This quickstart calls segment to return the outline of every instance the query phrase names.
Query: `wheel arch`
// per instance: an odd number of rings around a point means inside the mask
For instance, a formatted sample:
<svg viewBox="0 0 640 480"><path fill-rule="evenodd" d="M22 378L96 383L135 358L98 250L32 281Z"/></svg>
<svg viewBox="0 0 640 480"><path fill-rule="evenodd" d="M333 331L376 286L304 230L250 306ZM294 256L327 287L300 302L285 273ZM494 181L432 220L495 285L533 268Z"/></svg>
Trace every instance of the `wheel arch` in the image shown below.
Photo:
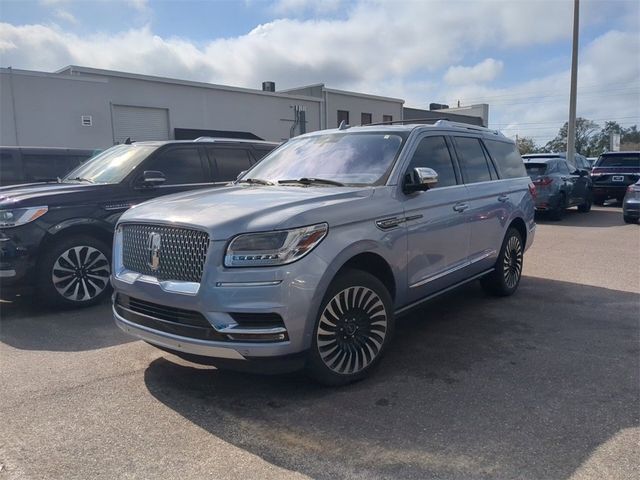
<svg viewBox="0 0 640 480"><path fill-rule="evenodd" d="M507 229L511 228L515 228L520 234L522 239L523 245L527 245L527 228L524 219L520 217L515 217L510 223Z"/></svg>

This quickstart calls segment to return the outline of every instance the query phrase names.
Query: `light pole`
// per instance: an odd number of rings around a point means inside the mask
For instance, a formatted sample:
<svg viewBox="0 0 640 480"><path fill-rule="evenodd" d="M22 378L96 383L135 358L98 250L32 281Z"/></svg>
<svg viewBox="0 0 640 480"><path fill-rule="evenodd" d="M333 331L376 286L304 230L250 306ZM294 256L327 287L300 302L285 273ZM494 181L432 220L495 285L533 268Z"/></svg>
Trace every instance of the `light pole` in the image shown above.
<svg viewBox="0 0 640 480"><path fill-rule="evenodd" d="M579 24L579 0L574 0L573 36L572 57L571 75L570 96L569 115L567 137L567 162L571 165L575 166L575 147L576 125L576 108L577 86L578 54Z"/></svg>

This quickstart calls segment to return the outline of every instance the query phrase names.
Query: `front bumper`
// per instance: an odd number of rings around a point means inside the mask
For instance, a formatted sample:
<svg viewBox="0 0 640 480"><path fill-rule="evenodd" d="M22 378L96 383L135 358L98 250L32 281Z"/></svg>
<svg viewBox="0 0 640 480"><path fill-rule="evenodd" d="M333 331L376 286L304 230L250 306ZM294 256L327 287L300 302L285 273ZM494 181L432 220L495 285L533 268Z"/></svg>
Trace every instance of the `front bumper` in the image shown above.
<svg viewBox="0 0 640 480"><path fill-rule="evenodd" d="M0 230L0 285L3 287L13 287L26 286L33 283L35 276L38 252L39 247L45 234L44 230L39 227L35 224L27 224L21 226L10 228Z"/></svg>
<svg viewBox="0 0 640 480"><path fill-rule="evenodd" d="M116 324L126 332L164 349L183 354L222 360L245 361L249 359L270 359L304 352L309 348L317 310L325 290L327 263L312 252L299 261L281 267L241 268L225 268L219 264L223 256L226 242L212 241L210 246L201 283L189 284L182 282L159 282L154 278L125 271L120 263L119 241L115 241L112 283L115 291L114 300L120 295L170 309L182 309L201 315L212 327L214 335L192 335L175 323L169 328L150 328L148 323L131 321L115 301L113 312ZM239 316L266 315L278 316L284 326L284 339L272 338L265 342L263 333L278 333L272 328L262 329L258 326L248 328L236 321ZM229 340L219 338L227 335Z"/></svg>

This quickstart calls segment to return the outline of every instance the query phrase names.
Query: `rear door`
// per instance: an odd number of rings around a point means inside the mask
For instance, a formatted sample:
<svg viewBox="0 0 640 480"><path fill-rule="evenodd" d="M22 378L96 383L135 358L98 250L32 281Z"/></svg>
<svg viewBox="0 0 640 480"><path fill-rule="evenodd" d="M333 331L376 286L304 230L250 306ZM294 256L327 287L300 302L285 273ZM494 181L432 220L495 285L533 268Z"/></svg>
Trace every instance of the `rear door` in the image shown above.
<svg viewBox="0 0 640 480"><path fill-rule="evenodd" d="M468 260L473 271L478 265L485 265L497 256L502 240L504 229L503 223L508 217L509 192L502 190L508 186L499 183L495 167L488 156L480 139L476 137L456 134L453 138L453 143L462 175L463 181L467 189L467 197L464 202L467 207L467 215L470 231L469 256Z"/></svg>
<svg viewBox="0 0 640 480"><path fill-rule="evenodd" d="M410 302L457 282L468 256L469 228L465 211L459 207L467 192L461 180L451 153L450 145L445 136L435 135L421 137L405 172L405 176L417 167L426 167L434 169L438 174L438 183L427 191L404 194L405 221L407 226L407 270Z"/></svg>

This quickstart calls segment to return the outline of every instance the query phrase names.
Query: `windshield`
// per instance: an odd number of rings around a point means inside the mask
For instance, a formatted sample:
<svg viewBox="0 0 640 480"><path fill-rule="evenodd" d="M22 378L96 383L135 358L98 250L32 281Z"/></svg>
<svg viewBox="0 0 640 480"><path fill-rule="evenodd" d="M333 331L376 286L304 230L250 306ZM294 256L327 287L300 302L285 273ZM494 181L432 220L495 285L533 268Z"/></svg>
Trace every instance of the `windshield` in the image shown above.
<svg viewBox="0 0 640 480"><path fill-rule="evenodd" d="M601 155L599 159L596 164L596 166L601 167L640 167L640 154L636 153L634 154L619 154L609 155L605 154Z"/></svg>
<svg viewBox="0 0 640 480"><path fill-rule="evenodd" d="M149 145L117 145L110 148L83 163L64 177L63 182L80 181L87 181L91 183L119 183L146 158L158 147Z"/></svg>
<svg viewBox="0 0 640 480"><path fill-rule="evenodd" d="M405 133L366 132L368 133L333 133L300 138L291 140L266 157L240 180L259 179L276 183L283 180L304 179L322 179L349 185L374 185L382 183L390 171L395 159L406 136Z"/></svg>

